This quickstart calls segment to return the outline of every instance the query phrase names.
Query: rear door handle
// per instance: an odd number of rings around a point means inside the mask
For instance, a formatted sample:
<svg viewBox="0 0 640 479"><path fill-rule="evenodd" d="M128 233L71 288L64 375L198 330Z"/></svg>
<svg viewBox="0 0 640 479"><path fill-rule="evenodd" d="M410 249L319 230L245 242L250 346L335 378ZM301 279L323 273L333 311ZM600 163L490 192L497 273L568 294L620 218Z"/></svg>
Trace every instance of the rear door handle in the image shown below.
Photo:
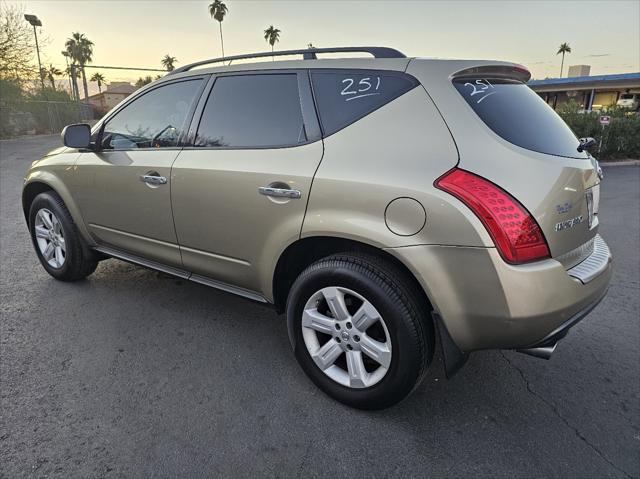
<svg viewBox="0 0 640 479"><path fill-rule="evenodd" d="M293 199L297 199L301 198L301 192L298 190L284 188L264 187L259 187L258 189L259 193L266 196L288 198Z"/></svg>
<svg viewBox="0 0 640 479"><path fill-rule="evenodd" d="M148 175L142 175L140 176L140 180L145 183L152 185L163 185L167 183L167 178L163 176L150 175L146 174Z"/></svg>

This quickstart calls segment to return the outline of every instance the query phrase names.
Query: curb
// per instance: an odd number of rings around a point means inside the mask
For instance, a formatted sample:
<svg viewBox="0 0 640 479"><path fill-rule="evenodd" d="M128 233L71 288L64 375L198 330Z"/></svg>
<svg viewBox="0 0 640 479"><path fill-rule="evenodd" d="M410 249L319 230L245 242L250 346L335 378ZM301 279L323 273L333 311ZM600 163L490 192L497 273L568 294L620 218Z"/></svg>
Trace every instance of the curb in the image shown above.
<svg viewBox="0 0 640 479"><path fill-rule="evenodd" d="M640 166L640 160L623 160L623 161L601 162L598 163L602 167L609 167L630 166Z"/></svg>

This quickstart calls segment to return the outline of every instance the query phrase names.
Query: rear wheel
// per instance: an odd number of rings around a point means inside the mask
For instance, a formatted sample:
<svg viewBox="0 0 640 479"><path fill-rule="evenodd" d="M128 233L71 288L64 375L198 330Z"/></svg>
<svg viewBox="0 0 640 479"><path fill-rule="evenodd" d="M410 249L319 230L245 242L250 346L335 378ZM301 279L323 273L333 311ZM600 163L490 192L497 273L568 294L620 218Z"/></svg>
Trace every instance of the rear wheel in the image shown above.
<svg viewBox="0 0 640 479"><path fill-rule="evenodd" d="M89 275L96 269L98 261L96 256L86 245L78 232L75 224L62 199L54 191L47 191L36 196L31 205L29 215L29 224L32 241L41 264L50 275L57 279L65 281L76 281Z"/></svg>
<svg viewBox="0 0 640 479"><path fill-rule="evenodd" d="M378 409L390 406L404 399L420 381L432 357L434 340L432 323L426 316L427 305L421 298L414 285L395 264L374 256L354 253L336 255L318 261L302 272L292 287L287 303L287 316L290 338L296 357L303 369L318 387L334 398L348 405L364 409Z"/></svg>

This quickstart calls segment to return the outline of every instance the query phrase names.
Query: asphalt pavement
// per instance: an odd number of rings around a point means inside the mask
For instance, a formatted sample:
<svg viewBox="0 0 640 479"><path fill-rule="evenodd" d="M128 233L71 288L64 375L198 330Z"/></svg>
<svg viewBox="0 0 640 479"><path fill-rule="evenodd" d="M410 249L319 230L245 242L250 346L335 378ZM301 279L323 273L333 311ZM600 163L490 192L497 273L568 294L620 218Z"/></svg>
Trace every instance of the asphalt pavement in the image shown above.
<svg viewBox="0 0 640 479"><path fill-rule="evenodd" d="M465 367L452 380L445 380L438 356L421 386L408 400L386 411L365 412L347 408L324 395L303 374L290 351L284 317L261 305L231 295L116 260L103 261L92 276L78 283L61 283L48 276L38 262L30 242L21 207L20 196L23 175L30 162L61 143L58 136L0 141L0 477L118 478L123 477L394 477L622 478L640 477L640 257L640 166L605 168L600 211L601 232L615 256L614 278L607 298L567 336L549 362L512 352L491 351L474 353Z"/></svg>

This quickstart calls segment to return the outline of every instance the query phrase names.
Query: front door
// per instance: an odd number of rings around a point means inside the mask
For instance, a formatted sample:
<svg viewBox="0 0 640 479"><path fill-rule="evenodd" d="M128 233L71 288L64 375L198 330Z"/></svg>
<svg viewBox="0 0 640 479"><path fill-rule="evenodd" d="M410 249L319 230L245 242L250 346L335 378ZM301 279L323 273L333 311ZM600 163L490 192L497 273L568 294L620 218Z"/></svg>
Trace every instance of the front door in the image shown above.
<svg viewBox="0 0 640 479"><path fill-rule="evenodd" d="M102 147L93 152L82 153L77 163L74 178L75 193L84 219L90 232L99 244L125 252L178 267L182 267L171 209L171 167L180 151L179 142L193 109L202 78L165 84L150 90L137 97L108 119L97 139Z"/></svg>
<svg viewBox="0 0 640 479"><path fill-rule="evenodd" d="M265 274L269 274L283 249L299 237L313 176L321 160L323 149L306 72L279 71L256 74L231 74L217 77L206 102L198 109L203 111L192 147L184 149L175 161L172 171L172 202L177 235L185 268L194 273L194 279L202 277L265 294Z"/></svg>

